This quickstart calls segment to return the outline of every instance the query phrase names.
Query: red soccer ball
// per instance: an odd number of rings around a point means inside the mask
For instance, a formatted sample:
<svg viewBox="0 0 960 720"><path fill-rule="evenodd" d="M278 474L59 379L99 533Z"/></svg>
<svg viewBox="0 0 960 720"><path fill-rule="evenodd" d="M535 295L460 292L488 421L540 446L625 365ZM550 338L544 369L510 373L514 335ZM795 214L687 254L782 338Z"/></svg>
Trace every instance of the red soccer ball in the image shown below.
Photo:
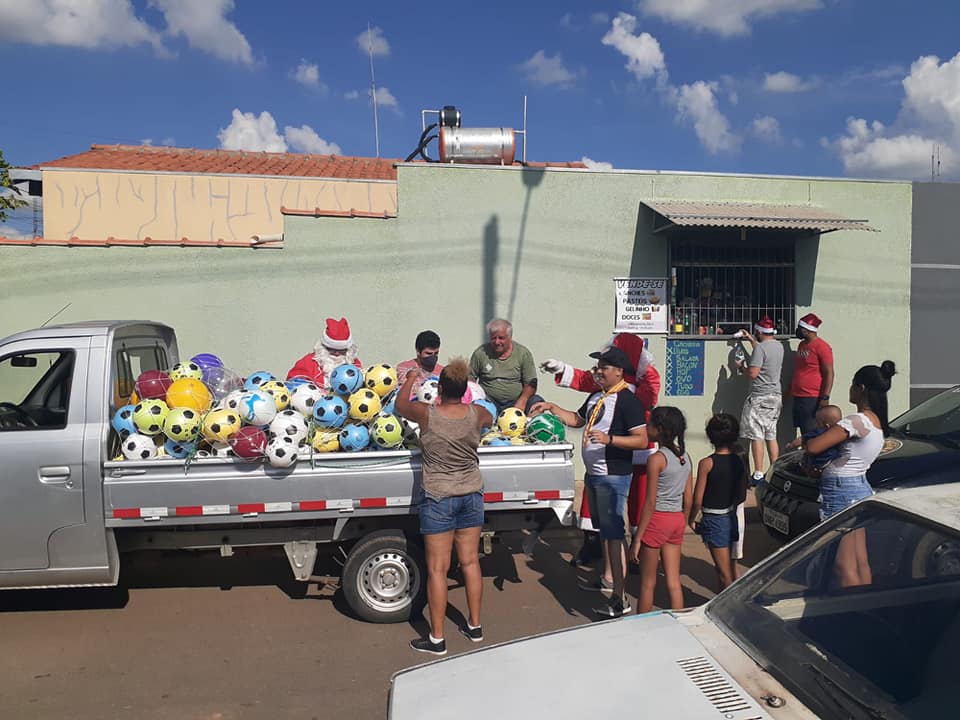
<svg viewBox="0 0 960 720"><path fill-rule="evenodd" d="M244 426L228 441L237 456L246 460L254 460L264 457L268 439L266 434L262 429L252 426Z"/></svg>
<svg viewBox="0 0 960 720"><path fill-rule="evenodd" d="M154 399L165 400L167 392L173 382L167 373L159 370L149 370L142 373L136 381L135 386L135 390L140 399Z"/></svg>

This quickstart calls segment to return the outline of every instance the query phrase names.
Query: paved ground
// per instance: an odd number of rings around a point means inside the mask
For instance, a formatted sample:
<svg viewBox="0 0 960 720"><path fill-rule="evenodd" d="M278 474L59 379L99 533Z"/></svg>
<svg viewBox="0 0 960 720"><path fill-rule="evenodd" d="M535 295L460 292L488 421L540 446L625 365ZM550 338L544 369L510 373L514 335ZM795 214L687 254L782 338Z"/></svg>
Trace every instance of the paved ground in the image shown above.
<svg viewBox="0 0 960 720"><path fill-rule="evenodd" d="M283 554L259 553L224 559L212 554L148 553L132 556L124 574L127 589L0 593L0 718L27 718L232 720L236 718L382 718L385 714L388 683L392 672L427 660L407 648L408 641L423 631L423 624L373 625L352 619L335 589L314 586L299 600ZM567 563L576 544L564 537L540 543L531 559L508 541L483 560L486 644L591 621L598 595L576 591L577 578L587 576ZM683 576L687 604L700 604L713 595L714 570L697 536L687 535L684 549ZM748 511L748 566L776 548L757 523L755 511ZM450 654L476 648L454 631L460 613L452 609L447 631ZM464 592L452 579L452 607L465 609ZM635 596L638 576L631 575L627 590Z"/></svg>

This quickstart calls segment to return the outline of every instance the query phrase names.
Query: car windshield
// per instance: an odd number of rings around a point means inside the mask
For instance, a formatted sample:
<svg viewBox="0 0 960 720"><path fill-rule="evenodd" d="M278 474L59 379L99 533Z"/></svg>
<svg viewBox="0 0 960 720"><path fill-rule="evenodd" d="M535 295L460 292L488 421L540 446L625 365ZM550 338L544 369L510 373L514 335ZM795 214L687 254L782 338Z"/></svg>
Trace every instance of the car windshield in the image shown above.
<svg viewBox="0 0 960 720"><path fill-rule="evenodd" d="M822 524L819 532L785 550L776 561L758 568L711 602L706 611L751 656L822 718L927 718L955 716L955 657L960 644L960 533L894 509L876 501L869 501Z"/></svg>
<svg viewBox="0 0 960 720"><path fill-rule="evenodd" d="M960 385L939 394L925 401L916 407L909 410L892 421L891 425L895 430L907 435L926 437L947 436L954 435L960 437Z"/></svg>

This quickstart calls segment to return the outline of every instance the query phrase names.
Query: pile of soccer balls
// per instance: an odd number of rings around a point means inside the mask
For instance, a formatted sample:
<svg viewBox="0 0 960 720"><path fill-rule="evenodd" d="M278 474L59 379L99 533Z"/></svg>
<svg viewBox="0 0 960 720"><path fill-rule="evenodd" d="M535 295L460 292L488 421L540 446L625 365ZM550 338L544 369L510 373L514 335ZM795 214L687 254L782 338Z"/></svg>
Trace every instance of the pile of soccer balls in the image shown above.
<svg viewBox="0 0 960 720"><path fill-rule="evenodd" d="M111 423L119 438L123 459L146 460L160 457L190 461L197 458L231 457L247 461L265 459L273 467L288 467L317 453L404 449L419 445L418 426L398 416L394 407L399 384L395 369L386 363L372 366L366 370L345 363L329 373L328 392L302 377L284 382L265 371L256 371L243 380L213 355L205 352L175 366L168 372L154 370L143 373L136 381L134 397L114 414ZM563 426L553 415L545 414L528 421L521 411L509 408L496 419L497 428L484 435L483 445L522 444L526 442L557 442L563 439ZM417 393L418 401L433 405L438 399L437 378L424 381ZM474 402L496 415L494 405L484 399L482 391L474 382L469 389Z"/></svg>

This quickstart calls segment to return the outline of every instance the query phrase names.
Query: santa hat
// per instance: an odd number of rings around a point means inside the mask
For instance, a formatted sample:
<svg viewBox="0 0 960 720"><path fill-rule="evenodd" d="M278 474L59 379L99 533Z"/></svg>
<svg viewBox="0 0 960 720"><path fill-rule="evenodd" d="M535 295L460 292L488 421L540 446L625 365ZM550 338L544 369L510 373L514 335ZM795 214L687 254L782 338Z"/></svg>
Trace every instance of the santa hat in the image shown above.
<svg viewBox="0 0 960 720"><path fill-rule="evenodd" d="M756 323L755 328L758 333L765 334L775 334L776 330L774 323L768 316L764 316L761 320Z"/></svg>
<svg viewBox="0 0 960 720"><path fill-rule="evenodd" d="M814 313L808 313L799 320L799 326L804 329L811 332L819 332L819 328L823 321Z"/></svg>
<svg viewBox="0 0 960 720"><path fill-rule="evenodd" d="M346 350L352 345L352 335L347 321L344 317L337 320L331 318L326 318L326 326L322 336L321 341L327 348L338 350Z"/></svg>

